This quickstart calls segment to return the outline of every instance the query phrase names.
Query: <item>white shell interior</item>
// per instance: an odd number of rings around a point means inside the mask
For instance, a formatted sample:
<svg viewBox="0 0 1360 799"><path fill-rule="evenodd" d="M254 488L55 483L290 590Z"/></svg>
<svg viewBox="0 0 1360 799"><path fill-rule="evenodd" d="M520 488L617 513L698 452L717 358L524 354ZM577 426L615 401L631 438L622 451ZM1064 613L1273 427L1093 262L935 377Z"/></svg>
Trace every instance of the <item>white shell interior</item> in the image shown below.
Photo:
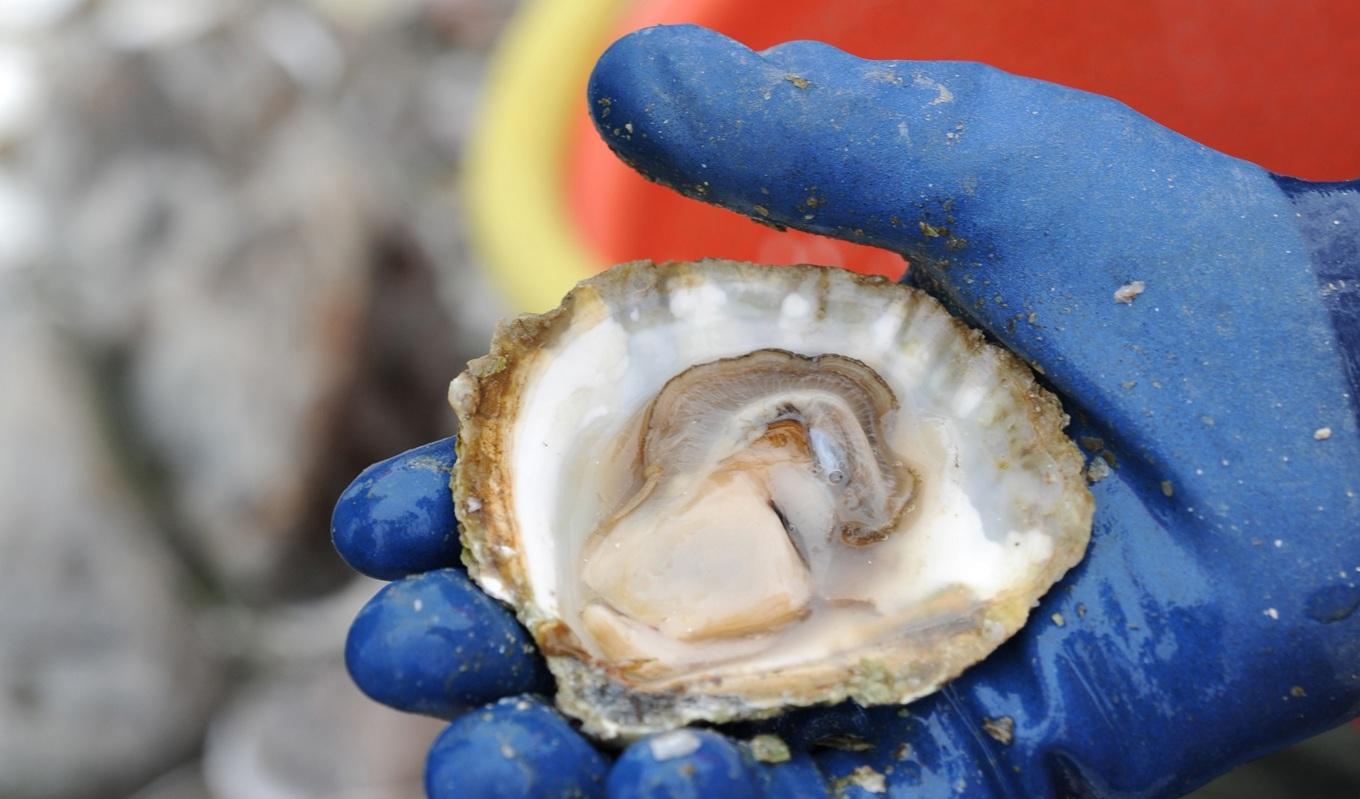
<svg viewBox="0 0 1360 799"><path fill-rule="evenodd" d="M834 352L865 363L888 383L902 407L890 432L891 448L920 474L921 487L910 531L862 549L847 549L845 577L828 581L843 598L867 600L872 606L849 602L778 634L779 640L739 659L741 670L775 667L837 654L863 643L862 629L880 619L909 619L912 607L945 591L965 595L973 605L1030 582L1053 553L1052 539L1043 529L1044 516L1061 501L1062 488L1044 469L1021 468L1013 461L1017 438L1026 442L1034 432L1014 419L1025 412L999 386L998 355L991 349L970 353L956 323L939 307L904 292L862 291L843 279L826 283L809 270L792 289L788 281L738 282L719 271L707 282L641 297L622 310L597 303L576 318L574 330L537 354L525 387L512 445L512 492L523 549L521 555L539 614L563 620L595 655L599 652L581 626L582 590L577 574L583 543L633 486L635 477L626 471L638 439L640 415L669 379L692 366L771 347L810 356Z"/></svg>

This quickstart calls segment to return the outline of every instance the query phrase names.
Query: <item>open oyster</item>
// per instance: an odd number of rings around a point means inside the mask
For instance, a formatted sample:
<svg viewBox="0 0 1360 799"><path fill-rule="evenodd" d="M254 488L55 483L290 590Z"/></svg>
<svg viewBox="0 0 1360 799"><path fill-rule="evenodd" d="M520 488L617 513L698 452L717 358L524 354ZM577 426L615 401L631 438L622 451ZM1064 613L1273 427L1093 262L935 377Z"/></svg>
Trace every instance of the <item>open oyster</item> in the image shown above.
<svg viewBox="0 0 1360 799"><path fill-rule="evenodd" d="M784 707L852 699L867 704L905 702L933 691L1016 633L1041 595L1081 558L1088 539L1093 505L1059 405L1017 358L990 344L917 290L835 269L710 262L625 265L583 282L551 313L517 318L498 329L490 354L473 362L449 389L461 426L453 488L470 573L487 592L513 605L541 647L559 683L558 705L598 738L630 737L699 720L722 721L771 715Z"/></svg>

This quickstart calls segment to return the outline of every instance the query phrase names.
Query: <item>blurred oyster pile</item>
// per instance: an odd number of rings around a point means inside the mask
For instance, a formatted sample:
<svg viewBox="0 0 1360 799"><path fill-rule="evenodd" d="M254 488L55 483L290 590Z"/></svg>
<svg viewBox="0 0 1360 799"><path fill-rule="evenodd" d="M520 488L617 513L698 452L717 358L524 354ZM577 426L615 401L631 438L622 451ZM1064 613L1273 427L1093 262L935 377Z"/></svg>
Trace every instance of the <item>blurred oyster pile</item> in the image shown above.
<svg viewBox="0 0 1360 799"><path fill-rule="evenodd" d="M438 724L385 711L350 687L339 658L345 628L374 585L353 581L330 550L329 507L348 480L370 462L451 431L443 390L451 369L479 351L501 309L469 266L454 186L487 50L512 9L510 0L25 0L0 6L0 480L0 797L416 797L423 753Z"/></svg>

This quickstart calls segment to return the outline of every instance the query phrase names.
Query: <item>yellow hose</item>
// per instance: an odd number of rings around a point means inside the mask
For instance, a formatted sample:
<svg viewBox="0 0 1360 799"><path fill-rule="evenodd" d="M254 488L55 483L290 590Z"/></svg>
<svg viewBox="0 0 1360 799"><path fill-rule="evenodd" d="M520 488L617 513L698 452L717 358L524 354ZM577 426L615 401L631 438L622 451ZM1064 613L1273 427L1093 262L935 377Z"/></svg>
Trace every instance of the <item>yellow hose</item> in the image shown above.
<svg viewBox="0 0 1360 799"><path fill-rule="evenodd" d="M565 205L564 170L572 112L585 103L585 81L625 0L533 0L523 6L504 33L490 65L479 122L465 154L464 187L472 244L495 284L519 311L542 311L556 306L567 290L601 266L571 224Z"/></svg>

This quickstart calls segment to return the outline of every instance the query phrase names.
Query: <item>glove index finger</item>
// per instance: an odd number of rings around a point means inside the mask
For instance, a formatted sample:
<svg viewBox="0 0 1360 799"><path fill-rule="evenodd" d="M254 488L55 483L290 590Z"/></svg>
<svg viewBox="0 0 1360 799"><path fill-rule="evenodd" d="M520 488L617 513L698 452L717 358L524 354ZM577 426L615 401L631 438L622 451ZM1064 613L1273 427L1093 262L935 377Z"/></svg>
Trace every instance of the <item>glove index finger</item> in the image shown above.
<svg viewBox="0 0 1360 799"><path fill-rule="evenodd" d="M846 123L868 131L875 118L897 137L896 114L872 102L866 87L847 83L847 75L862 72L866 63L828 46L804 41L759 54L719 34L694 26L646 28L619 40L600 57L588 84L589 107L600 135L620 158L648 178L698 200L727 207L758 222L847 238L896 250L902 243L902 231L888 224L887 215L875 226L869 212L896 205L900 192L879 152L869 159L846 148ZM908 82L905 92L921 91ZM923 103L935 93L922 94Z"/></svg>
<svg viewBox="0 0 1360 799"><path fill-rule="evenodd" d="M866 61L819 42L792 42L758 53L720 34L693 25L644 28L619 40L599 58L588 84L589 107L600 135L621 159L648 178L694 198L728 208L760 222L855 241L907 254L914 259L960 260L971 241L963 231L983 219L970 211L987 204L1002 186L1026 190L1053 183L1047 172L1068 144L1053 117L1030 113L1066 103L1085 114L1131 111L1108 99L1017 77L979 63ZM1048 211L1041 198L1014 221L1045 221Z"/></svg>

